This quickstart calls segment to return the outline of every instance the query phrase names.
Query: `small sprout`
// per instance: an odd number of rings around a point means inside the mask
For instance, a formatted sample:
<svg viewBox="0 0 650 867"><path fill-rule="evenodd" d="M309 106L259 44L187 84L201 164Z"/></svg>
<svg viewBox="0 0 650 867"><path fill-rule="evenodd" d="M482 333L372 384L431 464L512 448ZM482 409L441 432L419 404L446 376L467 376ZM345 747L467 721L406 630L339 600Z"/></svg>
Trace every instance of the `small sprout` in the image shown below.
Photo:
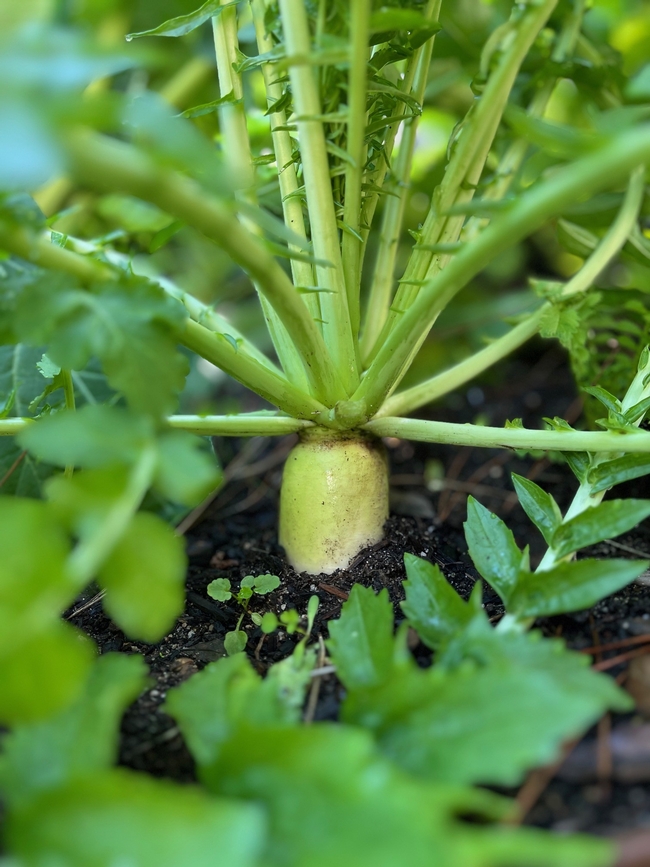
<svg viewBox="0 0 650 867"><path fill-rule="evenodd" d="M248 575L242 578L238 592L233 591L229 579L221 578L213 580L208 586L207 592L210 597L222 603L233 599L243 608L235 630L227 633L225 641L226 652L230 655L243 651L246 645L247 638L245 633L239 628L248 610L249 602L253 594L266 595L279 587L280 581L278 576L270 574L263 574L258 576ZM261 615L257 613L250 613L253 623L267 633L273 632L277 628L278 622L275 615Z"/></svg>
<svg viewBox="0 0 650 867"><path fill-rule="evenodd" d="M225 637L224 644L225 649L228 656L244 651L247 643L247 635L243 630L237 629L227 633Z"/></svg>
<svg viewBox="0 0 650 867"><path fill-rule="evenodd" d="M273 632L278 628L279 622L277 616L272 612L268 612L263 615L260 625L262 632L266 634L269 634Z"/></svg>
<svg viewBox="0 0 650 867"><path fill-rule="evenodd" d="M313 627L314 622L319 606L319 597L313 594L309 599L307 611L307 635L310 635Z"/></svg>
<svg viewBox="0 0 650 867"><path fill-rule="evenodd" d="M300 616L296 610L297 609L290 609L280 614L280 621L284 626L288 634L293 634L298 628L300 620Z"/></svg>
<svg viewBox="0 0 650 867"><path fill-rule="evenodd" d="M271 574L258 575L254 580L254 589L255 593L262 595L268 594L279 587L281 582L278 576Z"/></svg>
<svg viewBox="0 0 650 867"><path fill-rule="evenodd" d="M228 601L232 598L231 583L229 579L219 578L214 580L208 585L207 590L208 595L217 601L224 602Z"/></svg>

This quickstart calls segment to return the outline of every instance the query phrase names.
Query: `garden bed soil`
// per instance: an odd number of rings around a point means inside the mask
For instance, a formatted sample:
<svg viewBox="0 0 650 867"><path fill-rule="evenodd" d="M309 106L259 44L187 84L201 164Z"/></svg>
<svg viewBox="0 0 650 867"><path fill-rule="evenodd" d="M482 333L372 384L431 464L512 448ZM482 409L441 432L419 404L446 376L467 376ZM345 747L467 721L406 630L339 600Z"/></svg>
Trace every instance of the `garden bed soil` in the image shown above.
<svg viewBox="0 0 650 867"><path fill-rule="evenodd" d="M189 560L186 610L160 644L148 645L127 639L103 612L100 599L89 591L68 614L69 620L93 637L101 653L112 651L143 654L150 669L153 685L127 710L122 727L120 763L132 768L183 782L195 781L194 764L175 722L160 709L167 692L207 664L224 656L224 634L235 628L241 609L234 603L217 603L207 596L206 588L215 577L229 578L235 587L244 575L277 574L282 583L274 593L251 599L250 612L296 610L302 615L312 594L320 600L313 636L327 638L327 622L336 617L355 582L379 591L387 588L399 622L404 578L403 554L409 552L438 563L453 587L466 598L478 577L468 557L462 529L466 496L470 492L507 521L519 544L531 543L533 561L544 550L512 493L510 473L515 471L534 479L552 493L565 509L577 486L566 465L503 451L414 444L398 440L388 442L392 471L393 512L383 541L361 553L347 570L319 577L296 574L286 563L277 541L277 500L282 464L292 439L219 443L230 480L203 514L184 522ZM562 636L574 650L605 646L594 654L595 661L624 686L632 664L639 709L635 714L608 715L577 744L567 745L565 762L532 772L519 790L507 793L519 799L524 823L563 832L587 832L611 836L650 828L650 670L634 660L650 660L650 585L637 582L585 612L539 620L536 626L549 636ZM551 349L535 366L516 360L503 381L447 404L442 417L466 422L478 403L491 424L520 415L523 394L524 422L533 425L535 416L526 418L542 401L546 415L576 413L575 397L561 354ZM281 629L265 637L247 616L241 626L248 634L247 654L260 674L291 653L297 639ZM317 678L306 711L309 720L336 720L343 693L334 673ZM646 524L611 543L603 543L588 553L600 556L650 556L650 528ZM486 586L483 597L488 616L497 621L504 611L497 596ZM412 635L411 648L420 665L430 665L432 653ZM632 840L628 864L650 864L650 860L632 860L635 846L650 859L650 842ZM619 496L643 496L645 481L618 489Z"/></svg>

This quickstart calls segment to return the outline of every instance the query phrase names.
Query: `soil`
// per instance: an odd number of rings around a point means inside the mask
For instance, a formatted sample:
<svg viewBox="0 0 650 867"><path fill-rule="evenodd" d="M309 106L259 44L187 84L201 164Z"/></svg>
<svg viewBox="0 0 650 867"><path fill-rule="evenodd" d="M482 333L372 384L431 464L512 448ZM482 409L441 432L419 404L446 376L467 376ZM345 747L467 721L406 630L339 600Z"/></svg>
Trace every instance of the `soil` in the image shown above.
<svg viewBox="0 0 650 867"><path fill-rule="evenodd" d="M499 450L479 450L388 441L392 472L392 512L383 542L361 553L348 570L321 577L297 575L286 563L276 538L277 500L282 462L293 441L290 437L279 440L220 441L214 445L227 469L228 483L186 532L189 562L186 609L168 636L156 646L128 640L103 612L100 599L90 590L67 616L95 640L101 652L118 651L143 654L151 670L152 686L130 707L123 720L120 763L139 770L185 782L196 779L193 762L175 722L160 710L167 691L207 664L223 656L225 633L235 628L242 609L233 603L217 603L207 596L206 587L215 577L229 578L235 587L245 574L278 574L282 584L274 593L251 599L250 612L281 611L293 608L304 615L310 595L317 594L320 604L313 635L327 637L327 622L337 616L353 584L388 589L399 622L405 551L436 561L454 588L466 598L478 577L467 555L462 529L466 496L470 492L507 521L520 544L531 543L533 562L544 550L513 494L509 474L514 471L534 479L554 495L562 508L566 508L577 486L566 464ZM636 684L636 695L649 720L641 713L607 716L577 744L567 746L565 763L532 772L519 791L508 792L519 800L525 823L564 832L578 831L609 835L650 828L650 676ZM452 421L469 421L480 412L488 424L503 424L506 418L523 417L525 425L536 426L541 404L545 414L576 418L580 410L562 352L554 349L535 356L534 346L530 356L513 361L500 379L452 396L435 416ZM603 644L604 650L594 652L595 661L624 685L633 661L650 652L650 586L637 582L585 612L539 620L535 625L548 635L561 636L577 651ZM247 653L260 674L290 653L297 639L282 629L266 637L247 615L241 625L248 635ZM611 543L603 543L588 554L620 557L650 554L649 522ZM307 711L314 720L336 719L343 691L333 673L319 678L317 700ZM504 611L497 596L486 587L484 600L488 615L496 621ZM430 665L431 653L414 637L412 649L420 665ZM644 481L617 489L617 496L643 496ZM529 358L542 358L532 366Z"/></svg>

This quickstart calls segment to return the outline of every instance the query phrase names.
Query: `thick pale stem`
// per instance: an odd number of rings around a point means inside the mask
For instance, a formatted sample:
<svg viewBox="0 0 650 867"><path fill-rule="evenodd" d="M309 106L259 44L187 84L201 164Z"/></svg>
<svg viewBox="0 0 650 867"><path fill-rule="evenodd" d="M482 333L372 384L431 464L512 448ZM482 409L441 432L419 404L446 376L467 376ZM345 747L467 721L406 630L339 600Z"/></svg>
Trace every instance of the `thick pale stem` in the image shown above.
<svg viewBox="0 0 650 867"><path fill-rule="evenodd" d="M366 103L370 0L354 0L350 8L351 20L349 73L348 78L347 151L350 160L346 166L345 183L344 222L351 232L344 232L342 238L342 261L353 333L358 333L360 314L360 272L363 241L360 235L361 193L366 149L364 141L367 118Z"/></svg>
<svg viewBox="0 0 650 867"><path fill-rule="evenodd" d="M395 437L424 442L431 442L502 449L514 449L564 451L650 453L650 433L643 431L623 435L608 431L571 431L533 430L518 428L504 428L387 417L373 420L363 425L363 429L382 437Z"/></svg>
<svg viewBox="0 0 650 867"><path fill-rule="evenodd" d="M376 416L404 415L462 385L511 352L536 333L543 316L551 305L545 304L508 333L484 349L450 369L416 386L388 398ZM643 198L645 169L642 165L632 172L626 195L618 215L608 231L584 265L563 288L560 297L564 299L588 290L602 271L621 250L636 222Z"/></svg>
<svg viewBox="0 0 650 867"><path fill-rule="evenodd" d="M290 563L297 571L315 574L330 574L339 569L345 569L362 549L379 541L383 534L383 526L388 516L388 466L383 446L377 438L357 432L339 435L320 429L303 433L301 441L291 452L286 462L281 491L280 514L280 542L284 547Z"/></svg>
<svg viewBox="0 0 650 867"><path fill-rule="evenodd" d="M294 145L288 130L286 113L282 109L270 113L271 134L276 161L285 224L302 239L306 240L307 236L301 201L296 194L299 188L293 156ZM258 47L261 54L269 52L273 47L273 40L266 30L264 21L265 5L264 0L252 0L252 9ZM274 64L268 63L261 66L269 105L277 104L283 95L282 87L278 80L278 72ZM306 287L314 285L314 276L312 264L294 258L290 260L294 285ZM318 293L309 293L304 296L304 301L313 319L321 321L321 314ZM289 247L299 253L298 247Z"/></svg>
<svg viewBox="0 0 650 867"><path fill-rule="evenodd" d="M136 148L84 130L70 136L67 142L70 160L76 176L93 188L125 191L151 202L167 212L185 221L224 248L258 285L282 321L303 361L308 378L316 396L331 405L341 398L341 384L337 377L320 333L286 274L258 239L240 225L227 207L219 200L207 194L193 181L175 172L160 168Z"/></svg>
<svg viewBox="0 0 650 867"><path fill-rule="evenodd" d="M433 245L457 242L465 219L464 214L448 214L452 206L471 201L478 183L513 86L521 65L536 37L553 11L558 0L544 0L540 4L528 5L511 32L515 34L510 43L504 38L505 49L481 97L470 111L452 148L453 154L440 187L435 191L429 213L422 228L420 242L414 249L403 279L395 296L392 310L369 357L374 359L401 315L395 311L405 311L419 295L421 282L439 272L449 262L449 254L436 254L430 249Z"/></svg>
<svg viewBox="0 0 650 867"><path fill-rule="evenodd" d="M392 172L387 185L391 195L386 197L382 219L378 250L367 307L361 346L362 359L365 363L389 314L391 291L393 286L395 265L404 216L413 156L420 115L412 115L404 123L398 154L393 162ZM418 53L411 95L421 106L423 102L435 37L431 37ZM430 0L425 13L433 22L438 19L442 0Z"/></svg>
<svg viewBox="0 0 650 867"><path fill-rule="evenodd" d="M508 355L537 333L544 312L550 308L548 304L542 306L525 320L485 348L459 363L424 382L389 397L383 404L376 417L406 415L446 394L473 379L494 364Z"/></svg>
<svg viewBox="0 0 650 867"><path fill-rule="evenodd" d="M233 101L224 103L220 108L219 113L223 153L237 185L236 199L257 207L257 197L254 189L255 171L247 125L242 77L235 69L238 47L238 23L236 7L229 6L213 19L213 30L221 99L231 94ZM283 369L290 380L303 390L308 390L309 386L301 360L285 328L258 283L254 283L272 341ZM240 216L240 221L253 235L260 235L260 229L248 219Z"/></svg>
<svg viewBox="0 0 650 867"><path fill-rule="evenodd" d="M650 157L650 129L643 126L615 138L597 151L558 171L543 184L537 185L521 197L515 205L486 229L476 240L458 253L446 268L423 286L416 300L401 318L382 347L352 400L365 402L369 412L374 414L407 369L414 350L424 338L439 313L465 284L502 251L513 245L577 199L584 200L605 187L615 185L621 178Z"/></svg>
<svg viewBox="0 0 650 867"><path fill-rule="evenodd" d="M312 65L297 62L311 53L311 40L306 8L303 0L279 0L287 53L292 60L289 70L294 104L297 116L300 150L314 254L317 259L327 262L328 266L316 266L318 287L331 291L322 294L320 301L323 319L323 333L337 371L349 395L355 388L359 380L355 343L353 336L344 277L325 137L321 116L321 101Z"/></svg>

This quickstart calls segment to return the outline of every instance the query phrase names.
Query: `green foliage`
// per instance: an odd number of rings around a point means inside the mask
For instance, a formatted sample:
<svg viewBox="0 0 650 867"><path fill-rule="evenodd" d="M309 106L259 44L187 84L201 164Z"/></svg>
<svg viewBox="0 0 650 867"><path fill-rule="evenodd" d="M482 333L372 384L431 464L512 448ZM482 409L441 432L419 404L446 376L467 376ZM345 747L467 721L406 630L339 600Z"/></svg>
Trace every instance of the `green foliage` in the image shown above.
<svg viewBox="0 0 650 867"><path fill-rule="evenodd" d="M176 339L184 318L182 306L146 281L125 276L121 283L100 284L95 294L71 287L69 278L63 276L55 280L40 274L19 296L15 317L15 327L20 339L37 346L47 344L49 357L65 369L83 369L92 356L97 356L101 361L109 383L115 390L124 394L133 408L155 415L170 411L174 406L177 393L181 390L187 370L185 359L176 350Z"/></svg>
<svg viewBox="0 0 650 867"><path fill-rule="evenodd" d="M0 761L4 848L15 867L216 864L290 867L416 865L605 867L614 857L607 843L495 826L511 804L473 784L514 785L609 710L629 709L622 691L561 644L525 632L534 619L587 607L639 575L647 563L570 559L580 549L628 530L650 513L647 500L599 500L613 485L648 473L648 458L628 452L648 409L649 263L643 165L650 159L643 13L623 15L599 3L583 21L584 3L445 3L441 29L436 3L419 0L251 3L91 0L2 10L0 66L0 435L0 603L0 725L5 726ZM228 655L168 694L167 703L196 760L202 788L179 786L114 768L121 713L146 685L138 657L93 657L93 645L61 617L91 580L104 590L105 611L130 639L158 641L182 611L186 561L181 540L160 514L196 505L223 480L199 433L273 434L316 424L338 431L359 428L409 390L395 391L417 356L447 358L446 343L424 345L432 324L461 289L481 297L481 313L464 319L491 322L491 365L537 331L565 345L607 449L591 453L589 433L567 460L581 483L574 505L563 517L553 498L528 479L514 477L518 499L550 548L536 573L504 523L470 498L465 535L478 572L503 598L508 613L495 629L482 610L480 582L465 602L436 566L408 554L403 614L436 656L429 670L416 667L386 593L354 586L339 620L330 624L329 652L346 694L340 723L300 725L318 656L309 643L318 607L250 614L256 628L301 636L292 654L261 678L245 655L249 601L279 588L274 574L211 582L209 596L239 605L239 622L224 638ZM202 417L187 349L276 406L280 412ZM516 295L496 288L525 284L520 266L500 273L515 244L533 232L547 279ZM406 401L412 410L463 385L486 366L483 353L427 383ZM524 309L526 336L516 342L501 320ZM203 56L213 23L219 76ZM114 48L128 35L179 37ZM550 420L558 450L570 425ZM251 315L249 281L263 302Z"/></svg>
<svg viewBox="0 0 650 867"><path fill-rule="evenodd" d="M138 696L146 684L145 667L141 657L109 654L97 660L92 668L81 693L73 703L57 714L44 721L20 726L2 740L3 751L0 757L0 787L6 800L12 808L26 803L41 792L56 789L78 777L96 774L111 767L117 756L117 740L120 718L127 705Z"/></svg>
<svg viewBox="0 0 650 867"><path fill-rule="evenodd" d="M501 520L472 497L468 497L466 526L465 533L470 555L478 571L498 593L507 605L517 585L520 574L527 570L528 562L527 552L522 553L517 546L512 533Z"/></svg>
<svg viewBox="0 0 650 867"><path fill-rule="evenodd" d="M233 864L254 865L262 837L262 821L255 807L211 799L195 789L149 778L123 769L113 769L78 779L35 797L24 807L16 809L8 818L6 839L22 865L31 867L53 858L75 867L87 867L90 863L106 867L121 860L149 867L171 867L188 857L196 867Z"/></svg>
<svg viewBox="0 0 650 867"><path fill-rule="evenodd" d="M127 634L151 642L159 640L170 630L184 602L184 584L187 564L182 540L171 534L166 523L156 515L141 513L134 516L128 528L114 547L101 569L98 580L106 590L105 607L109 615Z"/></svg>
<svg viewBox="0 0 650 867"><path fill-rule="evenodd" d="M405 840L409 840L409 862L428 864L433 855L453 863L492 865L529 855L531 844L539 842L535 864L546 865L593 864L607 864L607 850L583 840L551 841L530 832L506 832L469 826L455 818L458 812L477 814L490 821L503 815L507 805L495 795L464 788L433 784L410 777L379 755L368 733L352 727L317 724L310 727L296 727L297 716L266 686L275 679L276 665L262 683L242 656L214 663L168 696L167 710L178 720L198 764L201 779L214 794L255 801L263 810L269 830L262 856L264 863L288 865L329 864L335 859L345 865L395 864L403 860Z"/></svg>
<svg viewBox="0 0 650 867"><path fill-rule="evenodd" d="M371 629L371 624L392 613L387 598L364 591L365 603L361 612L352 595L335 624L337 640L329 649L348 693L343 706L343 720L373 730L384 753L408 772L435 782L516 784L528 768L549 761L562 741L580 732L609 707L626 710L630 702L607 677L590 672L584 656L566 651L561 642L542 641L539 635L500 634L491 627L476 595L470 604L463 602L449 585L440 601L432 602L433 592L444 579L433 565L407 554L407 600L403 607L411 625L428 645L443 652L441 663L427 670L419 669L405 651L402 634L393 639L391 631ZM349 662L355 659L355 644L361 628L369 640L366 655L386 660L381 669L375 669L373 678L361 677ZM415 600L424 600L426 607L416 606Z"/></svg>
<svg viewBox="0 0 650 867"><path fill-rule="evenodd" d="M601 561L587 559L576 562L559 563L551 568L543 567L535 573L530 572L527 552L520 551L511 532L501 520L471 497L468 501L468 518L465 529L470 554L479 573L498 592L510 613L521 618L559 614L589 607L603 597L619 590L640 575L647 567L647 562L609 559ZM649 513L643 501L611 501L589 508L571 520L560 522L550 536L549 545L556 561L581 548L618 534L636 525L641 518ZM530 485L525 488L519 483L526 496L527 510L533 511L528 498L533 490ZM549 503L538 496L538 502Z"/></svg>
<svg viewBox="0 0 650 867"><path fill-rule="evenodd" d="M236 593L231 590L231 583L229 579L219 578L212 581L207 588L208 595L217 601L224 602L232 599L240 605L243 610L235 630L226 634L224 644L226 651L229 656L242 652L246 646L248 637L245 631L239 628L248 609L249 602L254 594L263 596L280 587L280 580L277 575L267 574L256 576L249 575L242 578L239 589ZM265 615L266 619L264 631L271 632L277 627L277 618L269 612ZM256 625L262 625L263 617L252 613L251 617ZM289 613L285 612L281 617Z"/></svg>
<svg viewBox="0 0 650 867"><path fill-rule="evenodd" d="M64 529L43 503L28 499L0 499L0 549L2 553L0 597L0 720L6 725L34 720L56 711L75 697L88 670L92 654L90 646L71 626L60 621L59 614L76 596L76 588L66 569L70 543Z"/></svg>

